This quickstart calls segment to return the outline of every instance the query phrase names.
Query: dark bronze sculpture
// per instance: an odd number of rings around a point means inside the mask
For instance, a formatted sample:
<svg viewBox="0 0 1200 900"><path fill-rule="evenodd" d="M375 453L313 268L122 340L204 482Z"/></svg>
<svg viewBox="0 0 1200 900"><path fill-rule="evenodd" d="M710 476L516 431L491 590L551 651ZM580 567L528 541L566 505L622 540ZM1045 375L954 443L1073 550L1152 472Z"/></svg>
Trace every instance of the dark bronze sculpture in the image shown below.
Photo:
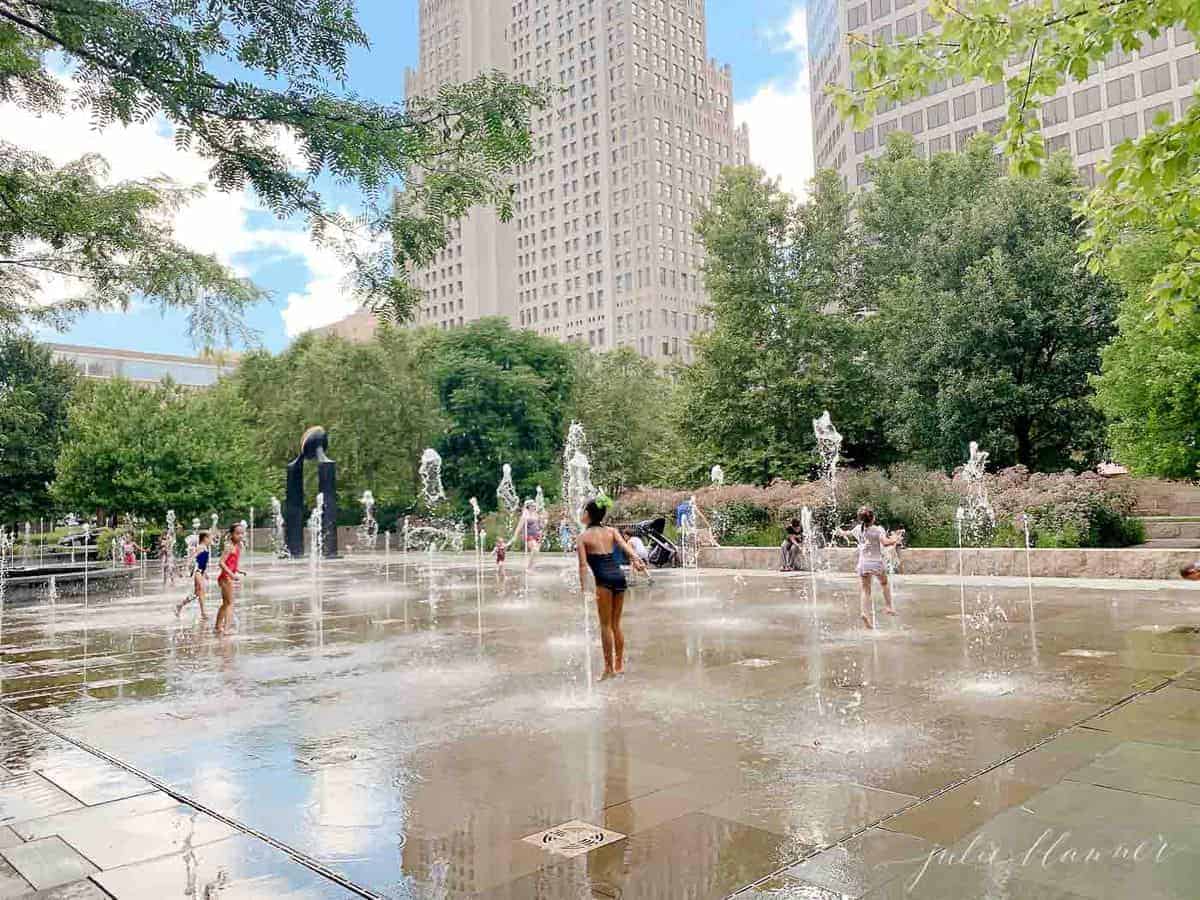
<svg viewBox="0 0 1200 900"><path fill-rule="evenodd" d="M287 478L285 507L286 541L289 554L294 558L304 556L304 535L306 520L304 493L304 463L306 459L316 460L318 468L318 489L323 497L323 555L328 558L336 557L338 552L336 478L336 463L327 456L328 437L324 427L314 426L306 430L302 437L300 454L287 465Z"/></svg>

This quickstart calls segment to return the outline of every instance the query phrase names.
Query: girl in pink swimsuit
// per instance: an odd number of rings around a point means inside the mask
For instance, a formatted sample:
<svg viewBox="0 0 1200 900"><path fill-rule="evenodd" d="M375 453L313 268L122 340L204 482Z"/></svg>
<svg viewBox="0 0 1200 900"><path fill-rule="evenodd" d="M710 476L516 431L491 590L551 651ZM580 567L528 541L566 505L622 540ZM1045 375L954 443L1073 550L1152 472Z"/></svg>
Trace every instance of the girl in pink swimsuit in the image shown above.
<svg viewBox="0 0 1200 900"><path fill-rule="evenodd" d="M215 623L215 633L219 635L227 634L229 630L229 621L232 615L234 582L237 575L246 574L239 569L241 547L244 534L244 527L240 522L229 529L220 563L220 573L217 580L222 600Z"/></svg>

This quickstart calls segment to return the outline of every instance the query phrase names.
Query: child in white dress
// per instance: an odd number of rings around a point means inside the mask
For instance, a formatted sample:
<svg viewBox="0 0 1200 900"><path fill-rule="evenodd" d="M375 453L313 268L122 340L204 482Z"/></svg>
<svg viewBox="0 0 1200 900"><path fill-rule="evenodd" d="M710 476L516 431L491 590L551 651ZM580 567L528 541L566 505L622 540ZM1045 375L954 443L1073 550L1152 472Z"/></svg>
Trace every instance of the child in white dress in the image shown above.
<svg viewBox="0 0 1200 900"><path fill-rule="evenodd" d="M858 558L856 572L860 580L860 610L863 623L868 628L874 628L874 608L872 598L872 578L877 579L881 586L885 602L885 612L890 615L896 615L883 548L897 546L903 538L903 531L890 534L877 524L873 510L863 507L858 510L858 525L850 531L838 529L839 535L854 538L858 545Z"/></svg>

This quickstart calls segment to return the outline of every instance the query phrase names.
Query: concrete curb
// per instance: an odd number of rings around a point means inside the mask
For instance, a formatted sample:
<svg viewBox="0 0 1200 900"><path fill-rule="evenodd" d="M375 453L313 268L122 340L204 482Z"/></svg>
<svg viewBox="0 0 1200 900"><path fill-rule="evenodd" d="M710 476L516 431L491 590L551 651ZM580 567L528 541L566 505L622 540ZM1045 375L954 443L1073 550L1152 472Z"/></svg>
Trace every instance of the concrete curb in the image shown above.
<svg viewBox="0 0 1200 900"><path fill-rule="evenodd" d="M1144 579L1179 580L1179 569L1200 557L1200 551L1157 549L1034 549L1028 552L1009 548L979 548L962 550L962 570L966 575L975 576L1024 578L1028 573L1036 577L1103 579ZM777 570L779 565L779 549L771 547L722 547L700 549L699 564L706 568L754 570ZM960 569L959 552L956 548L913 548L902 551L902 574L957 575ZM829 571L840 573L854 573L857 556L855 548L830 548L824 555Z"/></svg>

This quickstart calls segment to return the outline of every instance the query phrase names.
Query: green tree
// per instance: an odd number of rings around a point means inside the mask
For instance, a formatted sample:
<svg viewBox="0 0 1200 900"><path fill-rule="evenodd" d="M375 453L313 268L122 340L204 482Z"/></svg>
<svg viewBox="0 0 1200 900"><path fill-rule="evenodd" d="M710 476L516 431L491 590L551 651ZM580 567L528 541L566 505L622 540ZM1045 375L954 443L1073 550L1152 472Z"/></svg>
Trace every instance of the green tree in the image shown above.
<svg viewBox="0 0 1200 900"><path fill-rule="evenodd" d="M592 452L592 480L614 496L630 487L663 483L663 477L670 470L671 460L681 452L681 441L669 413L675 388L670 379L658 366L627 347L600 354L579 351L575 381L576 393L574 419L585 426Z"/></svg>
<svg viewBox="0 0 1200 900"><path fill-rule="evenodd" d="M804 478L812 469L814 444L812 421L827 408L847 438L846 452L867 462L880 451L873 405L865 401L873 373L862 362L859 324L861 272L856 262L859 244L851 216L852 199L834 173L821 173L814 182L811 200L799 205L756 167L726 169L697 228L706 248L705 278L715 327L696 341L698 360L681 372L683 394L680 418L686 441L701 469L720 462L730 478L763 483L778 477Z"/></svg>
<svg viewBox="0 0 1200 900"><path fill-rule="evenodd" d="M231 381L243 403L250 408L260 455L269 470L273 492L282 498L284 467L298 453L301 434L312 425L324 425L330 437L330 456L338 462L339 510L345 522L358 521L362 491L371 490L378 504L377 515L381 523L417 502L419 456L439 435L442 424L435 395L425 371L426 338L418 333L384 326L368 343L354 343L335 337L302 336L278 357L261 351L245 357Z"/></svg>
<svg viewBox="0 0 1200 900"><path fill-rule="evenodd" d="M1009 111L1001 129L1005 149L1019 174L1035 175L1046 150L1036 115L1044 99L1052 98L1069 81L1081 82L1114 51L1129 53L1176 28L1200 37L1200 5L1193 0L1031 0L1018 4L1003 0L934 1L928 8L938 27L885 44L873 44L865 35L851 34L853 89L831 88L840 109L860 128L886 104L913 100L952 76L981 79L992 84L1005 84ZM1194 103L1177 121L1165 121L1138 140L1117 147L1101 187L1086 202L1093 229L1082 243L1097 267L1123 252L1128 236L1152 229L1170 237L1162 263L1149 290L1160 319L1183 320L1196 313L1200 289L1200 215L1196 199L1200 191L1200 103Z"/></svg>
<svg viewBox="0 0 1200 900"><path fill-rule="evenodd" d="M909 135L897 135L873 166L875 189L862 195L862 228L874 238L868 267L875 281L878 313L872 320L880 369L880 399L889 412L889 432L902 451L928 464L950 468L964 461L968 442L977 439L997 463L1050 469L1096 462L1102 443L1102 423L1090 403L1089 376L1098 370L1100 350L1112 336L1118 293L1114 285L1080 268L1075 249L1083 224L1073 211L1081 189L1069 159L1058 157L1036 178L1003 176L989 137L976 138L966 154L917 159Z"/></svg>
<svg viewBox="0 0 1200 900"><path fill-rule="evenodd" d="M0 336L0 521L37 518L53 510L48 487L54 476L54 465L66 433L68 403L77 380L76 370L68 363L56 362L48 348L25 336Z"/></svg>
<svg viewBox="0 0 1200 900"><path fill-rule="evenodd" d="M495 492L504 462L511 464L517 489L524 497L532 496L537 485L542 485L548 496L554 496L561 479L561 448L574 398L575 349L556 340L511 327L502 319L484 319L465 327L432 334L429 354L433 360L430 373L439 402L448 424L436 447L445 459L444 484L455 491L462 505L473 495L486 508L496 507Z"/></svg>
<svg viewBox="0 0 1200 900"><path fill-rule="evenodd" d="M46 113L60 114L69 102L84 105L98 124L128 123L161 114L174 126L176 141L212 160L211 177L220 191L251 189L274 214L304 216L316 237L335 243L354 265L354 288L380 312L402 319L409 314L416 293L403 280L407 268L427 262L446 244L446 226L476 204L494 205L504 220L514 211L510 172L531 157L530 113L547 101L549 93L494 72L401 105L376 103L328 86L346 83L349 49L368 45L350 0L0 0L0 98ZM43 314L33 300L42 271L63 275L80 285L80 299L55 311L67 315L84 304L122 306L138 291L169 305L202 306L194 321L203 342L238 325L240 308L259 294L210 259L183 250L157 220L186 195L157 181L101 187L101 162L89 156L62 170L12 144L0 142L0 319ZM362 218L353 220L332 209L315 187L322 176L357 184L371 202ZM70 90L49 68L61 54L71 66L77 90ZM284 141L296 145L305 162L301 171L290 164ZM406 191L395 201L390 188L401 181Z"/></svg>
<svg viewBox="0 0 1200 900"><path fill-rule="evenodd" d="M120 378L79 386L69 408L69 433L57 461L53 493L63 506L82 512L127 513L162 521L168 509L174 509L181 520L215 511L222 515L243 514L266 494L265 476L255 434L250 425L249 410L226 381L203 391L187 390L168 382L147 388Z"/></svg>
<svg viewBox="0 0 1200 900"><path fill-rule="evenodd" d="M1150 291L1155 276L1171 252L1167 236L1152 232L1128 238L1121 256L1121 265L1113 270L1125 293L1118 318L1118 335L1103 353L1102 373L1095 380L1097 407L1109 418L1108 439L1115 458L1136 474L1190 479L1200 475L1200 334L1195 327L1162 330L1153 315Z"/></svg>

